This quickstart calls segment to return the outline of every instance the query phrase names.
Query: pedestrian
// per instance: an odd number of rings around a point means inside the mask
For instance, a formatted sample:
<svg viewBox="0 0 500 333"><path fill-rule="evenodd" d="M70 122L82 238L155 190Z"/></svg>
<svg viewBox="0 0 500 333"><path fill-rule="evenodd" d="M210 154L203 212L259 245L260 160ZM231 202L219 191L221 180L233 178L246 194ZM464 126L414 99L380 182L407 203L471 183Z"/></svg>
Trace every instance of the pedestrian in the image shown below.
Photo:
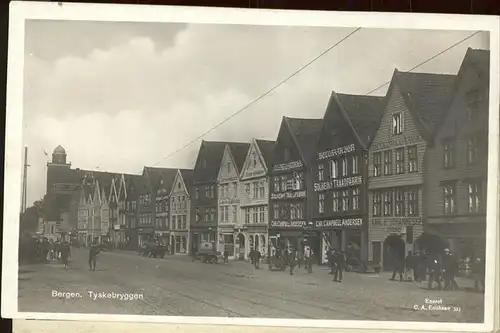
<svg viewBox="0 0 500 333"><path fill-rule="evenodd" d="M61 258L62 263L64 268L68 268L68 259L71 258L71 251L69 243L66 240L61 246L60 248Z"/></svg>
<svg viewBox="0 0 500 333"><path fill-rule="evenodd" d="M458 263L451 251L448 249L444 250L443 270L444 286L444 290L449 290L450 288L453 290L458 290L459 288L457 282L455 281L455 277L457 273L458 269Z"/></svg>
<svg viewBox="0 0 500 333"><path fill-rule="evenodd" d="M432 290L434 282L436 282L438 286L438 290L442 290L442 274L441 261L439 257L435 255L434 254L433 258L431 257L428 267L429 271L428 284L428 290Z"/></svg>
<svg viewBox="0 0 500 333"><path fill-rule="evenodd" d="M296 263L297 251L294 249L290 248L288 255L288 263L290 267L290 275L292 275L294 274L294 270Z"/></svg>
<svg viewBox="0 0 500 333"><path fill-rule="evenodd" d="M100 248L98 243L97 240L93 240L95 241L91 244L89 254L89 270L94 271L96 270L96 258L99 253L100 253Z"/></svg>
<svg viewBox="0 0 500 333"><path fill-rule="evenodd" d="M327 252L327 257L328 263L330 267L330 271L329 274L333 275L335 270L335 266L334 253L335 255L333 248L329 247L328 251Z"/></svg>
<svg viewBox="0 0 500 333"><path fill-rule="evenodd" d="M312 251L309 245L306 245L304 249L304 256L306 269L308 273L312 273Z"/></svg>
<svg viewBox="0 0 500 333"><path fill-rule="evenodd" d="M392 276L390 280L395 282L395 278L398 273L399 275L399 281L403 283L403 278L404 264L405 260L404 257L404 253L400 253L396 250L394 248L393 252L394 264L393 272Z"/></svg>
<svg viewBox="0 0 500 333"><path fill-rule="evenodd" d="M339 250L335 250L333 256L335 269L334 272L334 277L333 281L336 282L340 282L341 284L343 277L343 272L345 268L345 263L346 259L344 254L340 251Z"/></svg>
<svg viewBox="0 0 500 333"><path fill-rule="evenodd" d="M412 252L413 251L408 251L408 254L405 261L405 268L406 266L405 273L405 280L414 280L415 274L415 257Z"/></svg>
<svg viewBox="0 0 500 333"><path fill-rule="evenodd" d="M485 263L483 258L479 257L477 257L473 265L472 270L474 278L474 289L476 292L480 292L479 285L481 285L483 292L484 290L485 276Z"/></svg>
<svg viewBox="0 0 500 333"><path fill-rule="evenodd" d="M255 252L253 246L250 250L249 255L251 262L252 265L255 265Z"/></svg>
<svg viewBox="0 0 500 333"><path fill-rule="evenodd" d="M255 250L254 253L254 266L256 269L260 269L260 265L261 253L259 250Z"/></svg>
<svg viewBox="0 0 500 333"><path fill-rule="evenodd" d="M224 263L228 263L229 253L229 252L226 248L223 253L224 259Z"/></svg>

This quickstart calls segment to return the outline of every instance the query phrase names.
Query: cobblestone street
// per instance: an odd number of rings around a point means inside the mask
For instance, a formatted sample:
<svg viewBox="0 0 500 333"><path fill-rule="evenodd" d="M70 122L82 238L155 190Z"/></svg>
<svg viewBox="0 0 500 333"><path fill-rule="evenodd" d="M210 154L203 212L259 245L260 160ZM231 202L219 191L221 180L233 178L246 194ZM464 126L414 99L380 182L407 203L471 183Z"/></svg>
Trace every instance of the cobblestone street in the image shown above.
<svg viewBox="0 0 500 333"><path fill-rule="evenodd" d="M429 321L448 322L482 322L483 295L464 290L452 292L429 291L414 283L408 282L402 283L389 281L386 272L379 276L346 273L342 284L333 282L325 267L315 266L313 274L309 274L301 267L292 277L286 272L270 272L264 263L258 271L246 262L233 262L215 265L192 262L189 257L171 256L164 259L144 258L132 253L118 252L105 252L100 254L96 271L88 271L86 250L74 248L70 269L64 269L56 263L41 265L21 266L19 276L19 310L30 312L56 312L79 313L159 315L253 317L320 319ZM426 299L442 300L442 305L460 306L460 311L414 310L415 306L425 305ZM142 294L144 298L132 300L104 299L92 299L88 291L97 293ZM81 297L52 297L54 291L66 293L80 293ZM460 287L470 287L470 280L459 280Z"/></svg>

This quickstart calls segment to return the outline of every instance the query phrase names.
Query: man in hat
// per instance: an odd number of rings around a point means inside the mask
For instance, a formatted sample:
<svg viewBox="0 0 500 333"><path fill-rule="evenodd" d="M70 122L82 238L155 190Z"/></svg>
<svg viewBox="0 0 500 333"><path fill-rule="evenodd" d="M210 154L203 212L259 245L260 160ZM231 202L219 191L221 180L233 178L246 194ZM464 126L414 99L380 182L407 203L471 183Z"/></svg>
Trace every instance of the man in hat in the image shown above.
<svg viewBox="0 0 500 333"><path fill-rule="evenodd" d="M445 285L444 286L445 291L451 289L455 290L459 290L458 285L455 279L456 274L458 270L458 263L450 250L447 247L444 251L443 266L443 276Z"/></svg>

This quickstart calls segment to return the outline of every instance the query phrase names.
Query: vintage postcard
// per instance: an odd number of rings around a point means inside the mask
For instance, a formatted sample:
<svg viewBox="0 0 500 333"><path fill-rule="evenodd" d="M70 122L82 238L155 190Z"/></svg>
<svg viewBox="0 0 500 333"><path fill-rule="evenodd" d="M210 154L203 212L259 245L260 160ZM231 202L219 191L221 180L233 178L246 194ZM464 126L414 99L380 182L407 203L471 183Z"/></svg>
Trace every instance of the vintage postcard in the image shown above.
<svg viewBox="0 0 500 333"><path fill-rule="evenodd" d="M332 328L479 331L493 330L498 233L499 23L498 17L254 10L156 6L100 5L12 2L9 45L2 295L3 316L18 318Z"/></svg>

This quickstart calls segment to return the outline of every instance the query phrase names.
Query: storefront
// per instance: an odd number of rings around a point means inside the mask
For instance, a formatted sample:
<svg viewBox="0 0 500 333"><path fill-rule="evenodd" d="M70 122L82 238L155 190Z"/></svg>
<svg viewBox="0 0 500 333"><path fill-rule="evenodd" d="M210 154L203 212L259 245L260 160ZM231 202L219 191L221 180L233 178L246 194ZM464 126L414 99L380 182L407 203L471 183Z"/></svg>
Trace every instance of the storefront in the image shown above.
<svg viewBox="0 0 500 333"><path fill-rule="evenodd" d="M170 247L173 255L174 254L186 254L188 253L189 245L188 241L189 237L188 236L188 232L184 232L174 231L170 233Z"/></svg>
<svg viewBox="0 0 500 333"><path fill-rule="evenodd" d="M140 247L146 243L146 242L151 241L154 237L154 232L153 228L140 228L138 231L138 246Z"/></svg>
<svg viewBox="0 0 500 333"><path fill-rule="evenodd" d="M321 252L321 263L328 263L327 253L329 248L344 251L349 258L355 258L361 260L362 256L361 252L363 245L363 240L366 236L366 232L363 228L363 218L359 216L360 217L342 218L323 220L318 220L314 221L314 230L318 230L320 235L319 240Z"/></svg>
<svg viewBox="0 0 500 333"><path fill-rule="evenodd" d="M236 255L235 252L235 241L236 231L233 226L218 226L218 245L217 249L222 253L226 250L229 254L229 259L234 259Z"/></svg>
<svg viewBox="0 0 500 333"><path fill-rule="evenodd" d="M272 221L269 230L269 248L268 252L274 254L278 251L282 252L290 248L295 249L298 251L302 251L303 242L305 237L304 230L307 224L306 221Z"/></svg>
<svg viewBox="0 0 500 333"><path fill-rule="evenodd" d="M155 232L154 230L154 235L155 239L163 245L168 247L171 244L170 239L170 235L168 231L162 231L156 230Z"/></svg>
<svg viewBox="0 0 500 333"><path fill-rule="evenodd" d="M254 249L260 252L262 257L267 256L268 250L268 234L267 227L249 225L247 232L248 246L249 249Z"/></svg>

